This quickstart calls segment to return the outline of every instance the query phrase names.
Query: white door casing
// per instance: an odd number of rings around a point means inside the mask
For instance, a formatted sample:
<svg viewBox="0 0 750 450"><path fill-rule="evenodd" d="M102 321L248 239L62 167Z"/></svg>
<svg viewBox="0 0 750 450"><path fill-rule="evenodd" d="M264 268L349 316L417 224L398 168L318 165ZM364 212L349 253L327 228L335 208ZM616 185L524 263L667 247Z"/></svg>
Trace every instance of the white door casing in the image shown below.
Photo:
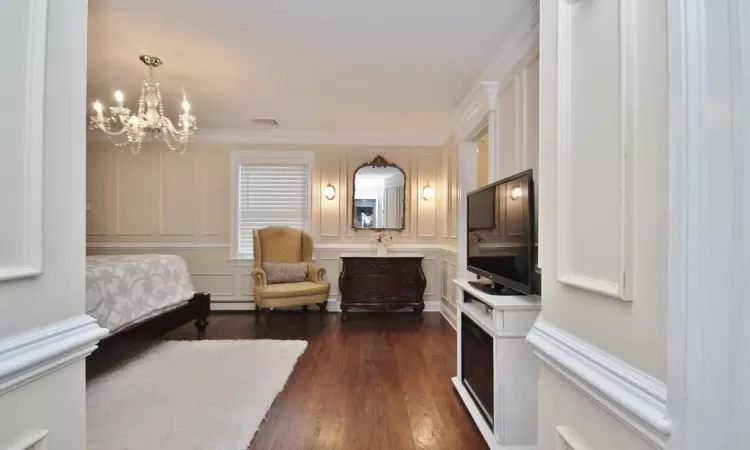
<svg viewBox="0 0 750 450"><path fill-rule="evenodd" d="M56 2L45 0L3 0L0 4L0 53L3 59L0 83L0 217L0 448L39 449L85 449L85 358L107 332L85 313L85 137L87 2L83 0Z"/></svg>

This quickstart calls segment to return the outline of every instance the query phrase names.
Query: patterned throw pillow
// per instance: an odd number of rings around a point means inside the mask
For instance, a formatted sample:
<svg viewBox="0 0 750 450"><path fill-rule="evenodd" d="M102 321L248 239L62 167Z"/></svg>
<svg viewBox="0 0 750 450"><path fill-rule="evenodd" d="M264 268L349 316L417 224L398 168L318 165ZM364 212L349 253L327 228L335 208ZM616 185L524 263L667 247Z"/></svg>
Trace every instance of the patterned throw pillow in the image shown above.
<svg viewBox="0 0 750 450"><path fill-rule="evenodd" d="M308 262L291 263L285 263L263 262L262 267L266 274L268 284L299 282L307 280Z"/></svg>

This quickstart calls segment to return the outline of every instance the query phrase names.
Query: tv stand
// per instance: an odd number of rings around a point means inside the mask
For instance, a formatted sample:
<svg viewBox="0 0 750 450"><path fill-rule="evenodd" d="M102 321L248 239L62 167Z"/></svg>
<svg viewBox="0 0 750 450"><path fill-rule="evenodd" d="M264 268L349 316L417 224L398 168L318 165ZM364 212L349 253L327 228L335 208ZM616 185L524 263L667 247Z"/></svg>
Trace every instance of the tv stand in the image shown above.
<svg viewBox="0 0 750 450"><path fill-rule="evenodd" d="M521 296L527 294L520 293L506 286L496 283L487 284L476 281L467 281L471 286L489 295L508 295Z"/></svg>
<svg viewBox="0 0 750 450"><path fill-rule="evenodd" d="M537 382L539 375L539 363L530 344L525 339L541 310L541 298L537 295L489 295L477 288L467 279L457 279L452 281L456 289L458 335L456 377L452 378L453 385L487 444L487 448L493 450L537 450ZM486 376L481 380L487 384L486 397L491 392L494 402L491 411L483 410L475 395L467 386L473 388L470 381L466 383L472 372L464 373L479 364L485 364L480 372ZM492 351L481 353L486 358L477 358L478 338L486 345L489 340L487 335L491 336ZM487 411L494 418L491 424L485 419ZM490 372L485 365L491 363L494 369ZM464 326L471 321L474 327Z"/></svg>

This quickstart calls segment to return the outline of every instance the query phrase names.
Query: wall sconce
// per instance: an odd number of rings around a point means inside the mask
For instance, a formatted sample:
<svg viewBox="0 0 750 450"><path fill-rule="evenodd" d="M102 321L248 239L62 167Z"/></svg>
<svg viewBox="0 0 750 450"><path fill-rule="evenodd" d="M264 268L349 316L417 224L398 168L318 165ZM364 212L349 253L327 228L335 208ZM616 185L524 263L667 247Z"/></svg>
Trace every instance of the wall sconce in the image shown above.
<svg viewBox="0 0 750 450"><path fill-rule="evenodd" d="M516 200L520 197L522 196L523 192L521 187L517 186L512 188L510 193L510 197L512 200Z"/></svg>
<svg viewBox="0 0 750 450"><path fill-rule="evenodd" d="M323 194L325 198L329 200L333 200L335 198L336 192L335 188L329 183L324 187L323 192Z"/></svg>
<svg viewBox="0 0 750 450"><path fill-rule="evenodd" d="M432 199L434 196L434 190L432 186L428 183L423 187L422 194L422 199L426 201Z"/></svg>

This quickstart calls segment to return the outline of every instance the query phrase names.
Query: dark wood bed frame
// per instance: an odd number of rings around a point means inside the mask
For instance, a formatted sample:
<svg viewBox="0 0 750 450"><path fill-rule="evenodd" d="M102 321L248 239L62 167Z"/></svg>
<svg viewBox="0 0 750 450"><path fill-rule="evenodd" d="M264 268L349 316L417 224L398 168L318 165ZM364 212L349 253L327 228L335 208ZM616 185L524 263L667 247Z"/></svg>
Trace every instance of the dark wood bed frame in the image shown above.
<svg viewBox="0 0 750 450"><path fill-rule="evenodd" d="M200 292L202 293L195 293L192 298L180 306L137 323L125 327L107 336L99 342L99 347L101 347L111 340L115 340L115 338L126 337L130 335L143 334L144 330L158 328L162 331L169 331L182 325L194 319L194 324L199 334L203 335L209 323L208 318L210 314L210 293Z"/></svg>
<svg viewBox="0 0 750 450"><path fill-rule="evenodd" d="M149 348L157 338L193 320L197 329L198 339L204 339L210 313L210 293L196 293L192 298L180 306L117 331L109 335L98 343L98 349L88 356L86 366L87 379L94 377L129 360Z"/></svg>

